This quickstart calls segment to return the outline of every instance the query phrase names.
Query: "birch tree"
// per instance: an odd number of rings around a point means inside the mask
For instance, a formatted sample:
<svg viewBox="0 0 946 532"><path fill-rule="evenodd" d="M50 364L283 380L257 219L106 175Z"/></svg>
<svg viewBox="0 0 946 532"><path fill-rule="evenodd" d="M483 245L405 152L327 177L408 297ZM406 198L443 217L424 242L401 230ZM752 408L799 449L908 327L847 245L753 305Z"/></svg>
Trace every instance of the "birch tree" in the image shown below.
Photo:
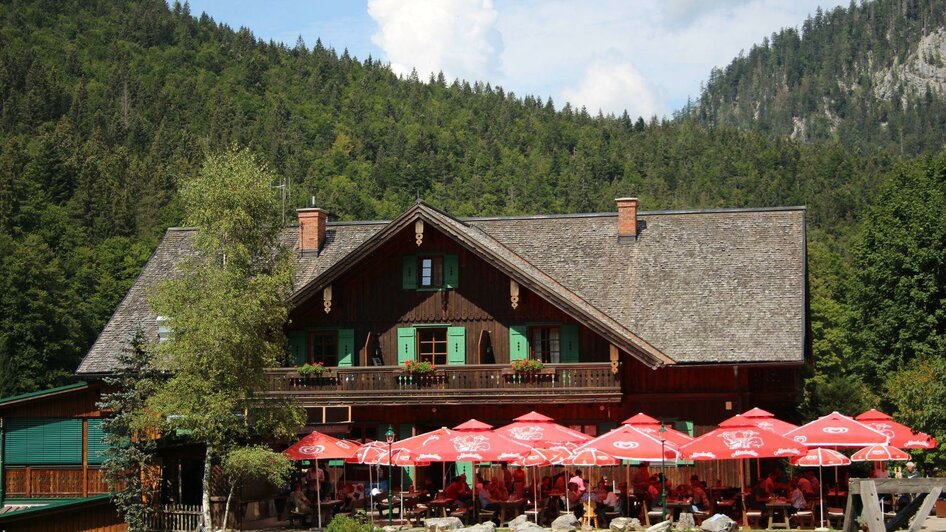
<svg viewBox="0 0 946 532"><path fill-rule="evenodd" d="M203 479L203 518L207 529L212 529L210 506L212 464L227 452L256 438L289 437L304 420L302 411L288 403L260 398L266 387L264 368L278 366L286 346L283 327L288 315L293 270L291 258L279 242L279 205L272 185L279 180L248 151L233 148L222 154L209 154L198 174L182 180L180 194L187 223L195 228L191 243L193 252L179 267L179 277L161 283L150 300L154 311L168 320L172 335L157 346L157 364L173 375L149 401L150 411L165 430L184 431L195 441L206 445Z"/></svg>

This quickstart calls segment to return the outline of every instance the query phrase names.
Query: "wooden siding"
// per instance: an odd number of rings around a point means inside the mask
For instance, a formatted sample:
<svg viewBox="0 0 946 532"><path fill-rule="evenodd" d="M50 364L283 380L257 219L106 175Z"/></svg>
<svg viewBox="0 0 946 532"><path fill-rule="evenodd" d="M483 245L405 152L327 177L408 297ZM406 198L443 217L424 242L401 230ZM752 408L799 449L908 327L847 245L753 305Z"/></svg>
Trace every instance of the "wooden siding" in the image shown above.
<svg viewBox="0 0 946 532"><path fill-rule="evenodd" d="M48 467L44 466L24 467L9 466L4 468L4 482L5 498L69 498L106 493L108 489L101 468L87 468L87 489L83 489L83 468L79 466Z"/></svg>
<svg viewBox="0 0 946 532"><path fill-rule="evenodd" d="M0 529L25 532L123 532L129 529L119 516L113 504L106 497L86 502L79 502L61 507L52 506L47 509L40 509L7 513L0 516Z"/></svg>
<svg viewBox="0 0 946 532"><path fill-rule="evenodd" d="M479 363L477 347L482 331L489 334L497 365L509 363L509 326L531 323L572 324L576 321L551 304L525 289L521 289L518 307L513 309L510 302L509 277L433 229L427 228L422 246L416 246L413 231L406 232L377 252L374 259L364 261L342 276L332 287L332 312L325 314L321 297L314 297L292 311L290 329L302 329L312 327L342 327L355 329L355 343L359 350L356 365L364 364L364 349L369 333L376 333L386 365L397 365L397 328L428 324L462 326L466 328L466 364ZM402 288L403 256L408 255L422 255L426 253L446 253L458 255L459 283L455 290L418 290ZM580 332L581 362L608 361L609 344L582 326Z"/></svg>
<svg viewBox="0 0 946 532"><path fill-rule="evenodd" d="M0 407L0 417L50 417L57 418L80 417L98 417L102 415L96 404L100 400L101 386L92 385L88 388L71 391L46 397L42 396Z"/></svg>

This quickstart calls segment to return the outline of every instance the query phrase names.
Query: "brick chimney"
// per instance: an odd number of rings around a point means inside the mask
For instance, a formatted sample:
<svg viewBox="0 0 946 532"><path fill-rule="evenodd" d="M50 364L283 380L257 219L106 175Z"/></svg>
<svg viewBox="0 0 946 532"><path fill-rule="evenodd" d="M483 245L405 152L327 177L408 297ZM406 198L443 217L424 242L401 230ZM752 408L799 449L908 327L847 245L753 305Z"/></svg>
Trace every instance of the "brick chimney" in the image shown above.
<svg viewBox="0 0 946 532"><path fill-rule="evenodd" d="M637 236L637 216L638 198L616 198L616 202L618 213L618 238L619 242L636 240Z"/></svg>
<svg viewBox="0 0 946 532"><path fill-rule="evenodd" d="M297 210L299 229L299 249L303 252L318 252L325 240L327 217L327 212L319 208L303 208Z"/></svg>

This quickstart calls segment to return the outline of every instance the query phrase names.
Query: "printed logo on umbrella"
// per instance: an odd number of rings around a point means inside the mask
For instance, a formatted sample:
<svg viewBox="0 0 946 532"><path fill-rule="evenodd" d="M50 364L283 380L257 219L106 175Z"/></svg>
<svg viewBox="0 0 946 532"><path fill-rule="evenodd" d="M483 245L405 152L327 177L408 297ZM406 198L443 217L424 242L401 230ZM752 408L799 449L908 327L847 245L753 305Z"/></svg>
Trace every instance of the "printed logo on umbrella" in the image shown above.
<svg viewBox="0 0 946 532"><path fill-rule="evenodd" d="M436 441L440 439L440 437L436 435L434 435L425 439L421 445L425 446L432 442Z"/></svg>
<svg viewBox="0 0 946 532"><path fill-rule="evenodd" d="M531 441L541 440L543 436L543 428L536 426L528 426L526 427L516 427L509 430L509 434L514 438L518 440Z"/></svg>
<svg viewBox="0 0 946 532"><path fill-rule="evenodd" d="M300 454L309 455L317 455L321 454L325 452L325 445L315 445L313 446L302 446L298 449Z"/></svg>
<svg viewBox="0 0 946 532"><path fill-rule="evenodd" d="M480 451L488 451L490 448L490 444L488 438L480 435L474 436L462 436L451 439L456 450L461 453L476 453Z"/></svg>
<svg viewBox="0 0 946 532"><path fill-rule="evenodd" d="M615 441L612 445L616 448L624 450L632 449L636 449L640 446L639 442L633 441Z"/></svg>
<svg viewBox="0 0 946 532"><path fill-rule="evenodd" d="M775 451L775 456L786 456L790 455L795 456L799 455L800 453L797 449L791 448L780 448Z"/></svg>
<svg viewBox="0 0 946 532"><path fill-rule="evenodd" d="M743 430L741 431L729 431L723 432L719 435L730 450L742 450L763 447L763 441L758 432L750 430ZM738 455L735 452L733 456Z"/></svg>
<svg viewBox="0 0 946 532"><path fill-rule="evenodd" d="M846 427L833 427L827 426L829 427L823 427L822 430L824 433L831 434L843 434L848 432L850 430Z"/></svg>
<svg viewBox="0 0 946 532"><path fill-rule="evenodd" d="M715 453L707 451L705 452L695 452L691 454L691 458L695 459L698 458L704 458L715 459L716 457Z"/></svg>
<svg viewBox="0 0 946 532"><path fill-rule="evenodd" d="M895 437L895 433L893 429L889 424L881 423L871 423L867 425L882 433L886 436L891 439Z"/></svg>

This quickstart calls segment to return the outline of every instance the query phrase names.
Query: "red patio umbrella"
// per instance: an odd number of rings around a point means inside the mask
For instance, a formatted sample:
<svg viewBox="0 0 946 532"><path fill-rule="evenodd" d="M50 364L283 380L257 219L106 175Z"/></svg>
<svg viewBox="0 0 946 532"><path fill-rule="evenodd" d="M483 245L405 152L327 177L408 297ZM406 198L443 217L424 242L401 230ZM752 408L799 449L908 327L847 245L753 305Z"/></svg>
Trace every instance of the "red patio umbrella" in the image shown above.
<svg viewBox="0 0 946 532"><path fill-rule="evenodd" d="M803 467L813 467L817 466L819 469L819 496L821 500L820 509L820 528L824 529L824 509L822 473L822 468L826 466L831 467L841 466L850 464L851 460L842 454L832 449L820 448L814 448L809 450L805 455L792 459L791 463L796 466Z"/></svg>
<svg viewBox="0 0 946 532"><path fill-rule="evenodd" d="M470 461L474 463L486 461L511 461L525 457L533 448L492 430L492 426L474 419L470 419L451 430L444 428L397 442L396 448L410 450L414 460L425 462L445 462ZM476 481L472 479L474 501L476 496L475 489Z"/></svg>
<svg viewBox="0 0 946 532"><path fill-rule="evenodd" d="M661 425L661 421L643 413L639 413L621 422L622 424L631 426L659 440L662 433L664 441L665 440L679 446L692 441L694 438L687 434L677 430L669 426L664 425L664 432L660 433Z"/></svg>
<svg viewBox="0 0 946 532"><path fill-rule="evenodd" d="M597 467L618 465L620 460L608 454L593 447L578 450L570 456L566 457L561 463L567 465L586 467Z"/></svg>
<svg viewBox="0 0 946 532"><path fill-rule="evenodd" d="M697 438L693 441L680 447L682 454L692 460L714 460L775 457L779 458L801 456L805 450L803 446L785 437L761 428L751 420L740 415L737 415L720 423L718 428Z"/></svg>
<svg viewBox="0 0 946 532"><path fill-rule="evenodd" d="M888 436L847 416L833 412L786 433L785 437L789 438L808 447L820 447L818 446L841 448L862 447L875 444L888 444Z"/></svg>
<svg viewBox="0 0 946 532"><path fill-rule="evenodd" d="M282 452L292 460L313 460L317 469L319 459L350 459L358 449L356 445L319 432L313 431ZM320 482L316 486L317 510L319 526L321 529L321 509Z"/></svg>
<svg viewBox="0 0 946 532"><path fill-rule="evenodd" d="M777 419L773 414L760 408L754 407L740 415L751 420L757 424L761 428L783 435L788 432L797 428L797 425Z"/></svg>
<svg viewBox="0 0 946 532"><path fill-rule="evenodd" d="M552 418L533 411L516 418L509 424L493 430L498 433L530 446L548 447L562 443L574 443L579 444L589 441L591 437L581 432L554 422Z"/></svg>
<svg viewBox="0 0 946 532"><path fill-rule="evenodd" d="M675 461L681 457L677 445L668 440L662 443L659 437L655 437L630 425L622 424L622 425L577 447L575 453L591 448L601 451L619 460L652 461L668 460Z"/></svg>
<svg viewBox="0 0 946 532"><path fill-rule="evenodd" d="M873 408L855 417L856 420L886 435L890 439L888 444L896 447L908 449L932 449L937 447L937 440L924 432L915 432L909 427L893 420L890 416Z"/></svg>
<svg viewBox="0 0 946 532"><path fill-rule="evenodd" d="M912 457L908 453L896 447L883 445L875 445L862 448L854 453L851 457L851 461L897 461L908 460Z"/></svg>
<svg viewBox="0 0 946 532"><path fill-rule="evenodd" d="M397 449L410 449L415 460L435 462L471 461L475 462L490 461L512 461L528 454L532 447L491 430L491 425L472 419L451 430L444 428L394 443Z"/></svg>
<svg viewBox="0 0 946 532"><path fill-rule="evenodd" d="M720 423L717 429L709 432L682 446L679 451L690 460L716 460L753 458L790 457L803 455L805 450L803 446L775 433L761 428L751 420L740 415L737 415ZM742 506L745 510L745 487L743 465L741 461L739 467ZM743 524L747 526L747 518L744 510Z"/></svg>

